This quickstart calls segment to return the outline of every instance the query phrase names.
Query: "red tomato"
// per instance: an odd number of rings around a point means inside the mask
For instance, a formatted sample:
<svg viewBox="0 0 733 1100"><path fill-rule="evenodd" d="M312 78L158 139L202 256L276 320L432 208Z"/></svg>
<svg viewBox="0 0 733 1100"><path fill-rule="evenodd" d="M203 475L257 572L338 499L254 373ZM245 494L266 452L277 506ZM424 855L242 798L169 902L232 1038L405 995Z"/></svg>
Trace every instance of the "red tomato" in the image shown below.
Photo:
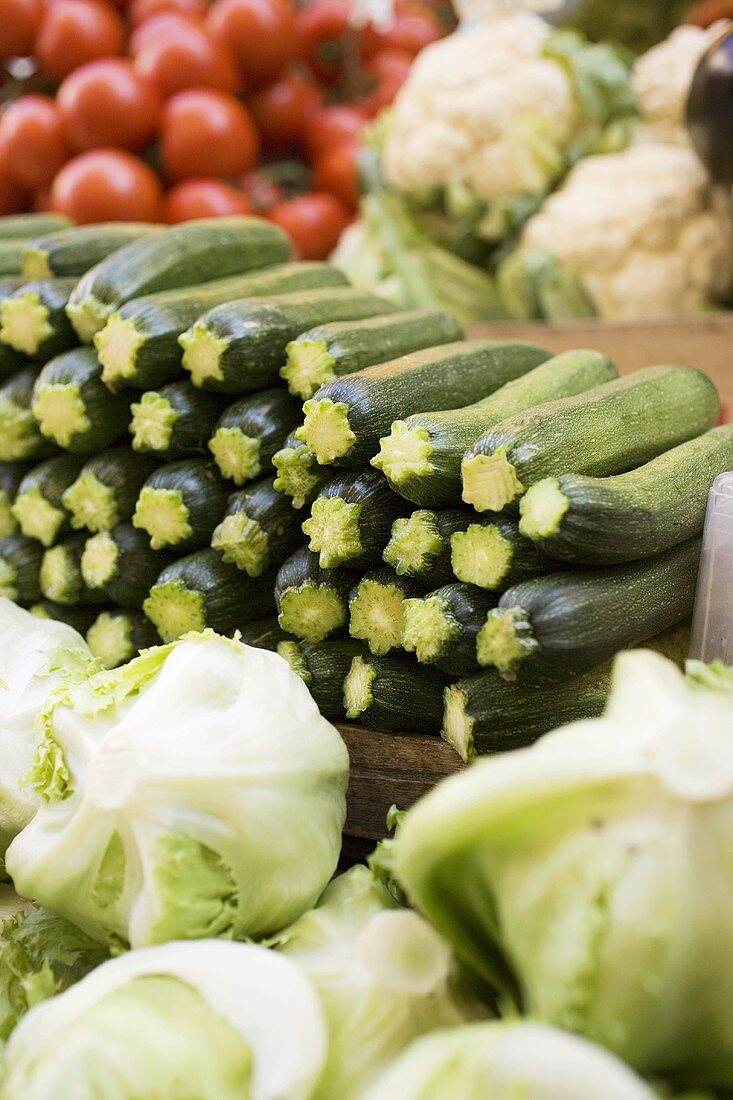
<svg viewBox="0 0 733 1100"><path fill-rule="evenodd" d="M57 94L57 102L64 121L66 135L73 148L80 151L103 146L112 146L137 151L143 149L155 135L161 103L156 88L136 73L131 62L126 59L110 59L87 63L68 76L61 85Z"/></svg>
<svg viewBox="0 0 733 1100"><path fill-rule="evenodd" d="M314 184L317 189L335 196L350 210L355 212L358 206L360 192L358 170L359 143L352 141L327 151L317 162L314 173Z"/></svg>
<svg viewBox="0 0 733 1100"><path fill-rule="evenodd" d="M229 92L237 92L239 83L239 76L232 52L213 39L206 29L184 19L177 18L166 25L165 33L152 34L141 43L135 59L135 66L141 76L152 81L166 97L191 87L210 87Z"/></svg>
<svg viewBox="0 0 733 1100"><path fill-rule="evenodd" d="M323 108L310 118L306 131L306 144L308 153L311 159L315 160L331 150L347 142L357 139L363 131L366 121L365 115L354 107L337 105Z"/></svg>
<svg viewBox="0 0 733 1100"><path fill-rule="evenodd" d="M287 201L274 208L269 215L269 219L282 228L292 239L297 256L302 260L322 260L327 258L333 250L342 232L351 221L351 216L341 202L329 194L314 192Z"/></svg>
<svg viewBox="0 0 733 1100"><path fill-rule="evenodd" d="M403 50L413 56L420 52L424 47L443 37L444 32L438 21L426 11L413 10L397 13L392 27L385 31L379 31L372 25L367 26L361 34L361 47L363 57L368 58L385 48L393 48Z"/></svg>
<svg viewBox="0 0 733 1100"><path fill-rule="evenodd" d="M220 180L201 178L188 180L178 184L169 191L164 204L164 220L170 224L201 218L232 215L250 215L254 213L254 209L244 194Z"/></svg>
<svg viewBox="0 0 733 1100"><path fill-rule="evenodd" d="M358 36L349 23L351 5L349 0L311 0L299 9L297 16L297 29L301 44L301 55L319 79L328 83L336 81L340 75L345 61L349 57L350 49L358 54Z"/></svg>
<svg viewBox="0 0 733 1100"><path fill-rule="evenodd" d="M33 189L47 184L71 153L64 136L64 127L60 111L54 101L48 97L37 95L25 95L16 100L5 112L0 123L0 158L5 166L6 174L22 187Z"/></svg>
<svg viewBox="0 0 733 1100"><path fill-rule="evenodd" d="M247 108L230 94L204 89L195 89L179 93L168 100L163 111L161 127L161 146L162 162L166 175L172 179L182 179L207 175L214 177L239 175L251 169L257 161L259 150L259 138Z"/></svg>
<svg viewBox="0 0 733 1100"><path fill-rule="evenodd" d="M322 105L321 91L309 80L296 74L288 74L250 99L250 108L260 133L265 150L270 154L279 154L301 149L304 143L309 121Z"/></svg>
<svg viewBox="0 0 733 1100"><path fill-rule="evenodd" d="M31 204L34 212L49 212L53 210L51 191L51 186L38 189L33 195Z"/></svg>
<svg viewBox="0 0 733 1100"><path fill-rule="evenodd" d="M389 48L382 50L367 61L364 65L364 72L376 82L372 92L361 101L361 107L371 117L393 102L400 89L407 79L413 59L406 51Z"/></svg>
<svg viewBox="0 0 733 1100"><path fill-rule="evenodd" d="M30 55L33 51L33 46L43 15L43 0L0 0L0 58L7 58Z"/></svg>
<svg viewBox="0 0 733 1100"><path fill-rule="evenodd" d="M42 72L60 81L70 72L89 61L120 54L124 44L123 26L120 17L109 5L96 0L55 0L46 10L35 44L35 54Z"/></svg>
<svg viewBox="0 0 733 1100"><path fill-rule="evenodd" d="M143 161L127 152L109 149L100 149L80 154L63 167L54 179L52 187L52 204L55 211L65 214L78 224L88 224L107 221L133 221L156 222L161 218L162 192L161 184L156 174Z"/></svg>
<svg viewBox="0 0 733 1100"><path fill-rule="evenodd" d="M206 6L203 0L132 0L128 10L128 17L131 23L136 28L152 16L162 13L174 13L202 20L206 12Z"/></svg>
<svg viewBox="0 0 733 1100"><path fill-rule="evenodd" d="M172 11L156 13L140 24L133 30L128 42L128 52L131 57L136 58L140 51L149 41L166 37L169 27L174 27L182 23L190 26L203 27L202 21L196 17L187 15Z"/></svg>
<svg viewBox="0 0 733 1100"><path fill-rule="evenodd" d="M294 7L288 0L215 0L207 16L207 25L214 35L233 51L240 65L246 82L251 86L262 86L278 77L298 53L298 39Z"/></svg>
<svg viewBox="0 0 733 1100"><path fill-rule="evenodd" d="M269 170L265 168L246 173L241 182L243 189L248 200L256 212L266 214L276 206L286 200L288 196L286 188L269 174Z"/></svg>
<svg viewBox="0 0 733 1100"><path fill-rule="evenodd" d="M26 209L27 200L26 193L13 181L5 177L0 177L0 215L4 215L18 213Z"/></svg>

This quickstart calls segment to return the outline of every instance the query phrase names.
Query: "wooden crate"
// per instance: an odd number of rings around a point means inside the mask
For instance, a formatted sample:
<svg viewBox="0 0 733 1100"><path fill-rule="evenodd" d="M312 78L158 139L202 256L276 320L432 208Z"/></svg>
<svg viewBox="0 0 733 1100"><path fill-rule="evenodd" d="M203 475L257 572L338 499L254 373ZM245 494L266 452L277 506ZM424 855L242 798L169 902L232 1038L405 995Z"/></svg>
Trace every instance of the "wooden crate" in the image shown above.
<svg viewBox="0 0 733 1100"><path fill-rule="evenodd" d="M685 363L705 371L719 388L729 419L733 419L733 314L712 314L698 319L672 319L649 322L590 322L552 325L538 324L503 324L477 328L470 335L488 335L501 338L516 337L533 341L555 352L581 347L591 347L602 351L614 360L622 374L655 364ZM373 841L384 836L386 811L394 803L404 810L441 779L459 770L462 765L456 753L436 735L390 735L347 725L340 727L352 758L345 851L348 859L358 858L370 849Z"/></svg>

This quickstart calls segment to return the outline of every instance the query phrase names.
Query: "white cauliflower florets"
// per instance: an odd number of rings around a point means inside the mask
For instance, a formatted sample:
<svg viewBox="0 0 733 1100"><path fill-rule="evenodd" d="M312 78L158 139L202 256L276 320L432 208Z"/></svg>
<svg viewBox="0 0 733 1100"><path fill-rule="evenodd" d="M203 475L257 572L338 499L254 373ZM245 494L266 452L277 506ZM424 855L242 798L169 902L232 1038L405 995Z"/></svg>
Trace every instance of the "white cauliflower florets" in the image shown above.
<svg viewBox="0 0 733 1100"><path fill-rule="evenodd" d="M547 200L542 210L527 222L519 250L545 250L576 272L602 317L638 317L696 312L733 284L733 217L728 193L713 186L692 150L680 145L640 143L620 153L584 159L570 173L563 187Z"/></svg>

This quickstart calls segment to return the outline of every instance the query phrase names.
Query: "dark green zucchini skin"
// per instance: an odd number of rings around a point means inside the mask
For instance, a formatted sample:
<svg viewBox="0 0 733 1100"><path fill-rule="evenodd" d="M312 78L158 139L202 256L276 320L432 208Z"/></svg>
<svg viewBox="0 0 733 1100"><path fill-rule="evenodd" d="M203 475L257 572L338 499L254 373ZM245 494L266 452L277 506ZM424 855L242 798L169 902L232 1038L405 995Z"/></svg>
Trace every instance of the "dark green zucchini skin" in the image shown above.
<svg viewBox="0 0 733 1100"><path fill-rule="evenodd" d="M182 366L190 370L189 342L201 328L211 336L226 343L218 359L217 374L192 375L193 383L209 390L233 394L247 393L276 383L285 357L288 343L313 326L329 320L353 320L390 313L394 308L383 299L347 286L281 294L268 299L244 299L230 302L207 312L180 340L185 349Z"/></svg>
<svg viewBox="0 0 733 1100"><path fill-rule="evenodd" d="M592 478L566 472L552 481L567 502L567 510L560 520L556 532L536 539L542 551L560 561L596 565L627 562L659 553L696 535L703 529L709 490L717 475L733 468L733 425L724 425L671 449L637 469L609 478ZM519 505L523 515L530 502L525 495Z"/></svg>
<svg viewBox="0 0 733 1100"><path fill-rule="evenodd" d="M393 522L408 511L405 501L393 492L382 475L369 469L356 472L339 472L322 487L312 506L310 519L303 522L303 532L310 537L310 549L320 553L321 566L343 565L353 569L381 565L384 550L389 540ZM359 513L353 524L358 528L358 539L360 550L355 547L351 550L345 545L321 548L317 533L318 515L321 502L340 500L347 505L358 505Z"/></svg>
<svg viewBox="0 0 733 1100"><path fill-rule="evenodd" d="M21 238L4 238L0 240L0 277L20 275L23 251L26 244L26 240Z"/></svg>
<svg viewBox="0 0 733 1100"><path fill-rule="evenodd" d="M455 626L456 635L440 647L440 651L429 663L451 677L465 676L480 670L476 655L476 639L489 611L496 606L497 600L494 595L467 584L453 583L435 590L422 599L437 599ZM402 645L408 648L405 640Z"/></svg>
<svg viewBox="0 0 733 1100"><path fill-rule="evenodd" d="M0 595L7 596L22 606L27 606L41 598L41 591L39 574L44 551L40 543L21 534L16 533L0 541ZM9 566L13 574L6 587L3 566Z"/></svg>
<svg viewBox="0 0 733 1100"><path fill-rule="evenodd" d="M454 576L460 581L495 591L501 591L524 580L557 571L557 562L522 534L516 521L504 516L481 517L474 514L467 526L458 529L451 535L451 563ZM507 558L506 566L493 577L483 577L480 566L472 568L462 561L462 547L467 539L471 539L475 531L488 534L499 543Z"/></svg>
<svg viewBox="0 0 733 1100"><path fill-rule="evenodd" d="M8 379L14 374L20 371L26 364L26 358L4 345L0 345L0 384Z"/></svg>
<svg viewBox="0 0 733 1100"><path fill-rule="evenodd" d="M222 400L218 396L195 389L186 380L166 384L156 392L148 391L142 395L139 401L132 404L131 409L133 420L130 425L130 431L133 436L133 447L137 452L154 454L162 462L185 456L205 453L207 443L223 408ZM144 411L144 402L149 396L162 398L178 417L172 427L167 447L163 449L154 448L138 441L134 433L134 418L138 412Z"/></svg>
<svg viewBox="0 0 733 1100"><path fill-rule="evenodd" d="M25 365L22 369L13 374L0 385L0 458L4 461L37 461L49 456L57 451L57 447L43 436L32 412L35 385L39 376L39 368L35 365Z"/></svg>
<svg viewBox="0 0 733 1100"><path fill-rule="evenodd" d="M35 491L54 509L63 514L64 518L58 517L59 525L55 533L55 539L67 532L69 527L69 517L62 500L63 494L79 475L83 464L83 457L62 453L49 458L30 469L24 476L17 488L16 498Z"/></svg>
<svg viewBox="0 0 733 1100"><path fill-rule="evenodd" d="M282 447L273 456L272 463L276 470L275 481L276 490L287 497L293 509L301 509L311 504L322 486L336 471L330 467L320 465L307 447L296 438L295 433L291 432L284 441Z"/></svg>
<svg viewBox="0 0 733 1100"><path fill-rule="evenodd" d="M0 217L0 240L11 239L30 239L40 234L46 234L70 227L70 220L63 215L51 213L27 213L25 214L11 215Z"/></svg>
<svg viewBox="0 0 733 1100"><path fill-rule="evenodd" d="M0 304L17 291L20 287L24 285L24 279L20 276L7 276L0 278Z"/></svg>
<svg viewBox="0 0 733 1100"><path fill-rule="evenodd" d="M116 668L125 664L138 655L141 651L158 645L160 640L151 622L140 611L118 608L103 611L97 615L86 631L86 640L94 656L101 660L105 668ZM105 632L121 630L124 637L124 643L115 653L106 643Z"/></svg>
<svg viewBox="0 0 733 1100"><path fill-rule="evenodd" d="M92 476L113 493L115 516L112 525L132 518L140 491L147 480L158 468L158 460L152 456L136 453L123 445L105 450L85 460L78 477ZM79 525L72 520L73 527Z"/></svg>
<svg viewBox="0 0 733 1100"><path fill-rule="evenodd" d="M258 571L249 575L260 575L267 568L281 565L302 542L301 523L297 512L292 508L288 499L274 489L274 479L266 478L230 496L224 518L241 514L254 522L267 540L267 547L258 562Z"/></svg>
<svg viewBox="0 0 733 1100"><path fill-rule="evenodd" d="M14 498L22 481L31 470L35 468L27 463L19 462L12 462L0 461L0 492L6 492L10 497Z"/></svg>
<svg viewBox="0 0 733 1100"><path fill-rule="evenodd" d="M8 296L7 302L13 302L33 296L47 311L46 321L50 330L33 351L16 346L15 350L37 361L45 362L51 358L75 347L78 341L65 310L70 295L77 281L72 278L52 278L24 283L12 294Z"/></svg>
<svg viewBox="0 0 733 1100"><path fill-rule="evenodd" d="M141 494L147 489L161 489L178 491L188 511L188 523L192 530L188 538L175 544L176 552L201 548L209 544L213 531L222 518L227 506L228 490L212 463L204 459L189 458L161 466L150 475L142 487Z"/></svg>
<svg viewBox="0 0 733 1100"><path fill-rule="evenodd" d="M257 477L269 472L273 457L283 445L289 434L300 423L302 405L281 386L266 389L236 400L225 409L213 429L209 446L216 459L216 445L217 433L237 432L257 445L257 455L253 462L253 472L250 477ZM222 464L218 463L223 476L227 476Z"/></svg>
<svg viewBox="0 0 733 1100"><path fill-rule="evenodd" d="M45 552L41 564L40 582L42 597L70 606L82 604L103 605L109 601L105 592L87 587L81 572L81 562L87 539L87 533L74 533L61 540ZM56 554L61 547L64 551L68 570L69 583L67 591L62 594L49 589L44 584L45 559L50 555Z"/></svg>
<svg viewBox="0 0 733 1100"><path fill-rule="evenodd" d="M23 256L23 274L29 279L82 276L92 267L118 249L141 237L160 232L161 227L143 223L111 222L96 225L55 228L49 231L40 227L28 241Z"/></svg>
<svg viewBox="0 0 733 1100"><path fill-rule="evenodd" d="M279 625L277 618L267 618L244 623L238 628L240 639L244 644L274 652L276 651L279 643L285 640L292 639Z"/></svg>
<svg viewBox="0 0 733 1100"><path fill-rule="evenodd" d="M322 715L332 721L345 720L345 715L343 684L353 659L359 655L366 657L367 651L361 643L352 639L332 639L316 643L290 641L278 647L278 652L290 661L292 667L304 680ZM296 647L296 651L289 658L289 647Z"/></svg>
<svg viewBox="0 0 733 1100"><path fill-rule="evenodd" d="M34 389L33 412L43 422L44 391L51 386L62 386L77 396L84 411L87 423L79 426L67 434L47 435L64 449L79 454L91 454L111 445L126 436L130 417L128 400L119 395L113 395L101 381L101 366L93 347L78 347L52 359L42 369Z"/></svg>
<svg viewBox="0 0 733 1100"><path fill-rule="evenodd" d="M311 552L307 546L301 546L281 566L277 573L274 589L279 625L290 634L311 642L321 641L345 627L348 616L348 594L354 582L354 575L343 569L322 569L318 562L318 555ZM305 622L301 603L308 601L308 614ZM290 605L296 603L295 610Z"/></svg>
<svg viewBox="0 0 733 1100"><path fill-rule="evenodd" d="M360 722L369 728L385 732L399 733L418 732L424 734L438 734L441 728L443 707L443 691L447 681L436 668L428 668L391 656L379 657L371 655L364 658L356 657L355 661L362 660L374 673L370 688L372 701L358 716Z"/></svg>
<svg viewBox="0 0 733 1100"><path fill-rule="evenodd" d="M113 575L100 589L110 601L123 608L139 610L163 569L175 560L173 555L151 549L148 534L133 527L131 523L120 523L111 530L94 537L104 537L113 540L118 553Z"/></svg>
<svg viewBox="0 0 733 1100"><path fill-rule="evenodd" d="M495 618L514 631L517 657L493 662L505 678L533 684L565 679L598 667L622 649L633 647L692 618L701 548L701 539L696 537L660 554L640 561L600 569L568 571L528 580L505 591L486 623ZM482 633L477 644L478 659L483 665Z"/></svg>
<svg viewBox="0 0 733 1100"><path fill-rule="evenodd" d="M85 636L89 628L101 612L99 606L79 605L66 606L46 599L40 599L29 608L30 612L38 617L50 619L66 623L81 634Z"/></svg>
<svg viewBox="0 0 733 1100"><path fill-rule="evenodd" d="M383 553L383 559L401 575L413 577L429 588L438 588L455 581L451 552L451 538L455 532L464 531L477 520L476 514L467 510L455 508L437 511L429 510L418 510L406 518L407 523L413 517L417 517L421 528L425 527L429 532L432 545L428 552L420 553L413 565L399 556L399 545L396 540L404 520L399 519L393 524L392 536ZM409 551L414 540L407 527L405 552Z"/></svg>

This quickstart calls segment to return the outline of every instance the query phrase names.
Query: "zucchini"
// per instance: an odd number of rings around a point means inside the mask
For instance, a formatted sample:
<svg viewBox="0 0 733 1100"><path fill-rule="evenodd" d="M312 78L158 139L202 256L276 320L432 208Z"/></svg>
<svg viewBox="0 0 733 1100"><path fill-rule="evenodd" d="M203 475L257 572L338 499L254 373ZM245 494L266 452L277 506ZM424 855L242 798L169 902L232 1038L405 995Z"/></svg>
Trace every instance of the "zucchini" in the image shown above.
<svg viewBox="0 0 733 1100"><path fill-rule="evenodd" d="M502 387L492 395L466 408L436 412L418 413L392 424L390 434L381 440L381 450L371 461L374 466L382 470L394 489L409 500L423 507L450 506L461 497L461 462L466 449L490 427L537 404L581 393L617 377L617 370L607 357L596 351L579 350L566 352L551 359Z"/></svg>
<svg viewBox="0 0 733 1100"><path fill-rule="evenodd" d="M117 447L104 451L86 460L73 484L63 493L62 502L71 515L71 526L75 529L85 529L93 533L114 528L118 523L131 519L142 486L157 467L156 461L150 456L136 454L125 447Z"/></svg>
<svg viewBox="0 0 733 1100"><path fill-rule="evenodd" d="M399 576L390 569L383 568L366 573L349 592L349 633L353 638L366 642L371 653L382 656L397 648L401 648L404 619L403 611L405 599L419 595L421 588L409 578Z"/></svg>
<svg viewBox="0 0 733 1100"><path fill-rule="evenodd" d="M661 552L699 533L703 529L709 490L717 475L733 468L733 425L725 425L673 448L641 467L613 477L593 478L571 473L545 479L532 485L520 502L520 532L535 540L544 552L559 560L584 564L609 564L630 561Z"/></svg>
<svg viewBox="0 0 733 1100"><path fill-rule="evenodd" d="M181 365L190 373L193 384L204 389L232 394L245 393L276 383L290 341L315 325L332 320L354 320L389 313L394 308L382 299L348 286L287 293L264 299L242 298L209 310L180 336L179 342L184 351Z"/></svg>
<svg viewBox="0 0 733 1100"><path fill-rule="evenodd" d="M698 536L659 555L629 564L608 566L604 569L568 571L528 580L505 591L495 609L489 613L477 639L476 655L481 666L495 666L505 679L534 683L563 679L601 665L620 649L628 648L689 619L692 614L702 541Z"/></svg>
<svg viewBox="0 0 733 1100"><path fill-rule="evenodd" d="M22 463L0 462L0 539L5 539L17 531L18 525L12 510L16 498L19 485L28 471L28 466Z"/></svg>
<svg viewBox="0 0 733 1100"><path fill-rule="evenodd" d="M286 439L282 448L273 456L272 463L277 472L274 483L275 489L289 498L293 508L300 509L311 503L320 489L333 474L332 470L319 464L312 452L291 433Z"/></svg>
<svg viewBox="0 0 733 1100"><path fill-rule="evenodd" d="M27 364L25 357L15 352L7 346L0 344L0 383L5 381L15 374L22 370Z"/></svg>
<svg viewBox="0 0 733 1100"><path fill-rule="evenodd" d="M347 717L353 719L358 718L373 729L388 732L404 732L437 733L441 728L445 680L433 669L428 669L391 657L355 656L344 682L344 705Z"/></svg>
<svg viewBox="0 0 733 1100"><path fill-rule="evenodd" d="M98 659L105 669L114 669L128 662L138 655L140 651L157 645L159 640L156 630L148 619L141 612L119 609L102 611L89 627L86 634L86 641L94 657Z"/></svg>
<svg viewBox="0 0 733 1100"><path fill-rule="evenodd" d="M313 644L290 640L282 641L277 647L278 654L287 660L294 672L303 679L323 716L333 721L341 720L346 717L344 701L344 683L354 658L365 654L364 646L351 639L328 640Z"/></svg>
<svg viewBox="0 0 733 1100"><path fill-rule="evenodd" d="M19 533L16 533L0 541L0 597L8 598L22 605L29 605L41 597L40 572L44 550L40 543Z"/></svg>
<svg viewBox="0 0 733 1100"><path fill-rule="evenodd" d="M0 241L0 277L13 276L20 275L23 251L27 240L20 238L2 238Z"/></svg>
<svg viewBox="0 0 733 1100"><path fill-rule="evenodd" d="M287 640L288 636L279 625L277 618L269 618L246 623L238 628L239 639L245 644L275 652L281 641Z"/></svg>
<svg viewBox="0 0 733 1100"><path fill-rule="evenodd" d="M110 601L124 608L140 609L164 566L170 563L170 556L151 549L146 533L139 531L128 523L120 523L110 531L102 531L87 539L81 559L81 574L86 585L92 590L104 593Z"/></svg>
<svg viewBox="0 0 733 1100"><path fill-rule="evenodd" d="M180 559L165 568L158 578L143 606L144 612L152 622L163 640L169 642L190 631L199 631L210 628L222 634L232 635L243 621L260 619L273 611L273 576L254 581L234 567L223 562L213 549L204 549Z"/></svg>
<svg viewBox="0 0 733 1100"><path fill-rule="evenodd" d="M265 269L198 285L134 298L112 314L94 339L103 367L103 380L111 386L129 386L142 389L154 388L179 374L183 351L178 338L208 310L230 301L282 294L293 291L348 285L345 275L326 264L313 262L276 265Z"/></svg>
<svg viewBox="0 0 733 1100"><path fill-rule="evenodd" d="M77 340L65 311L69 296L75 285L74 278L61 278L26 283L0 303L0 340L12 349L29 357L45 361L76 346Z"/></svg>
<svg viewBox="0 0 733 1100"><path fill-rule="evenodd" d="M21 461L38 460L52 454L54 449L43 436L32 410L34 387L39 376L39 368L31 364L9 377L0 387L0 460L14 462Z"/></svg>
<svg viewBox="0 0 733 1100"><path fill-rule="evenodd" d="M203 459L186 459L160 467L150 475L141 489L132 519L134 526L149 533L151 548L155 550L173 546L179 551L204 547L209 544L213 532L223 516L227 505L227 489L212 464Z"/></svg>
<svg viewBox="0 0 733 1100"><path fill-rule="evenodd" d="M407 599L404 606L403 648L408 652L414 653L420 663L435 665L450 676L465 676L478 669L476 654L476 639L486 620L487 613L496 605L496 599L486 592L467 584L453 583L442 587L423 597Z"/></svg>
<svg viewBox="0 0 733 1100"><path fill-rule="evenodd" d="M463 500L479 511L499 511L523 494L534 482L566 472L599 476L622 473L715 426L721 406L714 384L702 373L690 367L661 366L648 368L597 387L583 394L546 403L509 419L489 430L468 450L462 464Z"/></svg>
<svg viewBox="0 0 733 1100"><path fill-rule="evenodd" d="M558 570L557 563L521 534L516 522L510 519L498 518L489 521L485 519L470 523L465 529L455 531L451 537L451 564L454 575L458 580L484 589L497 590L529 578Z"/></svg>
<svg viewBox="0 0 733 1100"><path fill-rule="evenodd" d="M252 577L260 576L268 567L281 565L302 541L301 526L296 512L291 508L288 500L273 488L273 479L266 479L231 496L223 519L213 532L211 544L225 562L234 565Z"/></svg>
<svg viewBox="0 0 733 1100"><path fill-rule="evenodd" d="M131 406L132 419L129 426L134 450L140 452L152 452L165 461L175 457L204 452L211 433L222 410L222 403L216 396L197 390L184 380L164 385L159 391L146 391Z"/></svg>
<svg viewBox="0 0 733 1100"><path fill-rule="evenodd" d="M345 626L347 620L348 594L354 580L348 573L338 569L322 569L318 563L318 557L306 547L300 547L279 569L275 584L275 597L280 627L288 633L312 643L321 641Z"/></svg>
<svg viewBox="0 0 733 1100"><path fill-rule="evenodd" d="M64 449L80 454L90 454L109 446L126 435L129 422L129 402L122 397L113 395L101 381L101 367L93 348L80 347L52 359L43 368L37 380L33 397L33 410L43 434Z"/></svg>
<svg viewBox="0 0 733 1100"><path fill-rule="evenodd" d="M87 537L83 534L74 534L61 541L43 553L39 576L41 592L45 598L64 605L89 604L102 604L107 602L105 594L91 589L85 584L81 570L81 561Z"/></svg>
<svg viewBox="0 0 733 1100"><path fill-rule="evenodd" d="M419 351L338 379L321 388L304 406L305 422L296 434L324 465L334 462L354 467L368 462L378 451L380 437L386 435L395 419L432 408L456 409L485 397L545 361L550 354L535 345L513 341L477 339Z"/></svg>
<svg viewBox="0 0 733 1100"><path fill-rule="evenodd" d="M145 236L117 250L94 266L80 279L67 307L74 328L82 341L89 342L104 325L112 313L129 300L160 291L193 286L213 279L238 274L287 260L291 254L290 240L278 227L261 219L240 217L221 217L194 221L175 226L162 233Z"/></svg>
<svg viewBox="0 0 733 1100"><path fill-rule="evenodd" d="M229 406L220 417L208 445L222 477L233 480L238 487L269 470L273 457L282 446L291 430L295 428L301 418L301 406L283 387L264 390L241 398Z"/></svg>
<svg viewBox="0 0 733 1100"><path fill-rule="evenodd" d="M27 281L82 276L92 267L118 249L141 237L162 231L161 227L143 223L121 222L111 222L99 224L78 226L39 227L27 242L23 251L21 273Z"/></svg>
<svg viewBox="0 0 733 1100"><path fill-rule="evenodd" d="M59 454L40 463L25 474L18 487L13 512L23 534L36 539L46 548L52 546L66 529L69 522L69 514L63 503L63 495L78 476L84 460L75 455Z"/></svg>
<svg viewBox="0 0 733 1100"><path fill-rule="evenodd" d="M11 238L28 240L40 234L50 233L70 227L70 220L63 215L52 213L28 213L24 214L0 216L0 240Z"/></svg>
<svg viewBox="0 0 733 1100"><path fill-rule="evenodd" d="M322 386L343 375L423 349L461 340L463 336L461 325L451 314L443 311L418 310L353 321L341 321L322 324L303 333L287 346L287 363L279 372L292 394L306 401Z"/></svg>
<svg viewBox="0 0 733 1100"><path fill-rule="evenodd" d="M322 568L331 568L341 565L359 567L381 563L394 521L406 511L404 501L394 494L381 474L371 470L340 472L325 484L312 504L310 517L302 523L302 531L309 539L309 549L319 554L319 563Z"/></svg>
<svg viewBox="0 0 733 1100"><path fill-rule="evenodd" d="M383 552L383 560L401 576L416 577L436 588L455 580L451 555L451 539L454 532L465 531L477 518L466 510L452 509L442 511L418 510L405 517L397 519L392 526L390 538Z"/></svg>
<svg viewBox="0 0 733 1100"><path fill-rule="evenodd" d="M65 606L46 599L42 599L29 608L29 612L39 618L64 622L84 636L87 631L99 614L99 607L82 605Z"/></svg>

